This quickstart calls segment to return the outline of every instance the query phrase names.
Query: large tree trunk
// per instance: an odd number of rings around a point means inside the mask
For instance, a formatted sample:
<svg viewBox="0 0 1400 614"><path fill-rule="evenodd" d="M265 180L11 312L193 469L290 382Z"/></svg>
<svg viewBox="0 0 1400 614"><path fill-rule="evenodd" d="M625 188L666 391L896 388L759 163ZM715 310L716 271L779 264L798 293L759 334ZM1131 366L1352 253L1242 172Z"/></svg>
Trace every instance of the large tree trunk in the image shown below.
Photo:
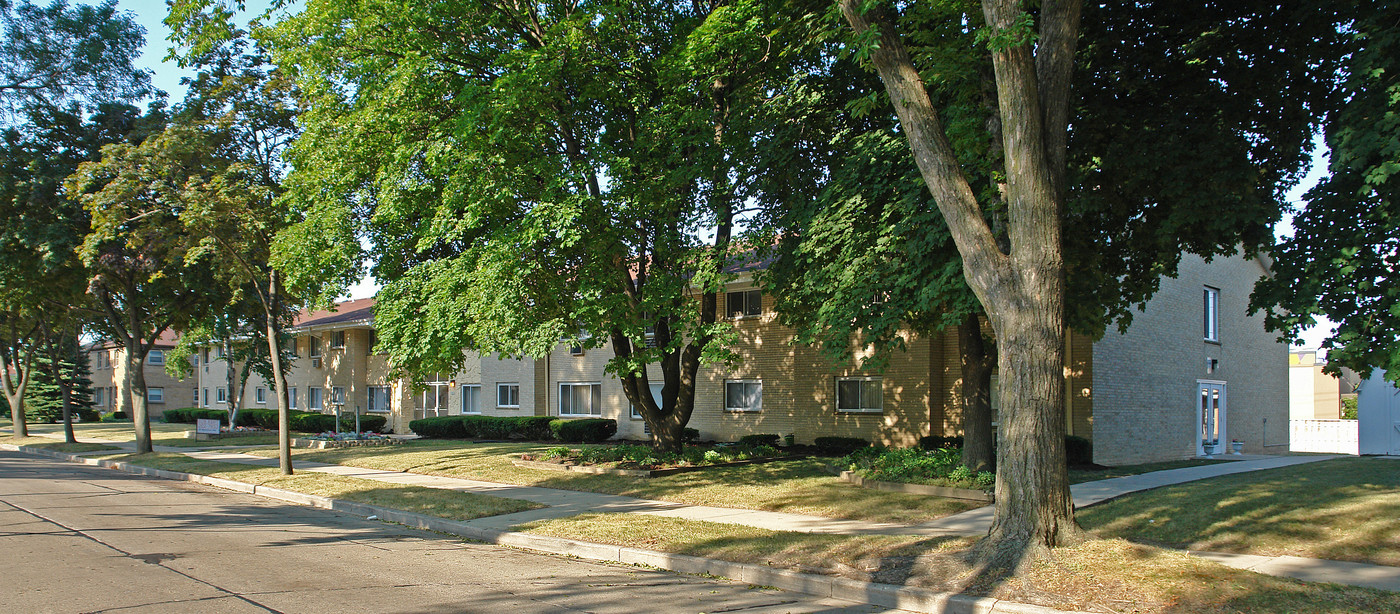
<svg viewBox="0 0 1400 614"><path fill-rule="evenodd" d="M234 384L240 383L238 369L234 362L233 343L225 339L222 344L226 369L226 410L229 416L228 420L230 429L234 426L234 422L241 403L242 387Z"/></svg>
<svg viewBox="0 0 1400 614"><path fill-rule="evenodd" d="M996 352L988 353L981 328L980 317L976 314L970 314L958 327L961 363L964 441L962 451L962 464L975 473L993 470L993 440L992 423L994 419L990 396L990 381Z"/></svg>
<svg viewBox="0 0 1400 614"><path fill-rule="evenodd" d="M270 357L277 397L279 401L278 410L278 428L279 466L283 475L293 475L293 470L290 451L290 417L288 404L289 400L286 384L286 377L280 350L281 324L279 318L281 307L280 282L277 271L273 270L269 277L267 296L264 307Z"/></svg>
<svg viewBox="0 0 1400 614"><path fill-rule="evenodd" d="M153 451L151 436L148 393L144 372L145 352L141 349L142 344L139 339L128 339L126 343L127 387L133 414L136 448L138 454L149 453Z"/></svg>
<svg viewBox="0 0 1400 614"><path fill-rule="evenodd" d="M983 0L983 11L991 43L1006 172L1009 252L1003 254L947 137L921 77L893 24L892 7L882 4L870 7L860 0L841 0L842 14L857 32L876 31L869 58L884 84L921 173L944 218L963 259L964 274L988 315L998 339L1002 412L994 521L986 544L994 565L1017 564L1033 548L1074 543L1081 533L1074 521L1064 460L1063 425L1064 272L1061 243L1062 191L1070 84L1080 5L1074 0L1046 0L1040 4L1035 35L1021 27L1028 16L1020 0Z"/></svg>
<svg viewBox="0 0 1400 614"><path fill-rule="evenodd" d="M24 397L30 379L33 354L32 350L21 359L19 350L11 348L5 350L4 373L0 373L4 377L3 388L11 413L13 427L12 432L13 436L19 438L28 437L27 418Z"/></svg>

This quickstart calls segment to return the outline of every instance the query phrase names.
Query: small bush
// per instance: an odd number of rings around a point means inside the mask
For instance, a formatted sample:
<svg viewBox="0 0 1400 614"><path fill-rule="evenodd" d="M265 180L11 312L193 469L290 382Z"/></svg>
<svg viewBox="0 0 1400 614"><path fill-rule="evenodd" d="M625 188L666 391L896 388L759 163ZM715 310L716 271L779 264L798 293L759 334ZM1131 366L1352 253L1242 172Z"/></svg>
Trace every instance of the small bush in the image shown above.
<svg viewBox="0 0 1400 614"><path fill-rule="evenodd" d="M844 456L862 448L870 447L871 443L864 439L853 437L828 436L815 438L814 442L819 454L831 456Z"/></svg>
<svg viewBox="0 0 1400 614"><path fill-rule="evenodd" d="M986 489L994 484L995 476L990 472L980 472L975 475L962 464L960 448L939 448L931 451L918 448L893 449L863 448L842 459L842 464L852 471L868 479L884 481Z"/></svg>
<svg viewBox="0 0 1400 614"><path fill-rule="evenodd" d="M554 438L564 442L574 443L601 442L615 435L617 431L617 422L612 419L590 418L568 420L556 419L549 422L549 428Z"/></svg>
<svg viewBox="0 0 1400 614"><path fill-rule="evenodd" d="M964 444L964 437L959 435L951 436L936 436L932 435L920 438L919 442L919 446L926 450L933 450L945 448L962 448Z"/></svg>
<svg viewBox="0 0 1400 614"><path fill-rule="evenodd" d="M228 412L220 409L191 407L166 410L163 414L163 421L167 423L179 423L194 424L199 419L214 419L219 421L221 425L228 426Z"/></svg>
<svg viewBox="0 0 1400 614"><path fill-rule="evenodd" d="M122 411L115 411L103 417L103 421L126 421L131 419L127 413Z"/></svg>
<svg viewBox="0 0 1400 614"><path fill-rule="evenodd" d="M699 440L700 434L699 430L692 428L686 427L683 428L682 441L683 445L687 445L692 444Z"/></svg>
<svg viewBox="0 0 1400 614"><path fill-rule="evenodd" d="M1065 436L1066 459L1067 464L1071 466L1092 464L1093 460L1092 442L1086 438L1075 436Z"/></svg>
<svg viewBox="0 0 1400 614"><path fill-rule="evenodd" d="M742 436L738 441L738 445L742 447L754 447L763 446L778 447L780 440L780 435L776 434L752 434Z"/></svg>
<svg viewBox="0 0 1400 614"><path fill-rule="evenodd" d="M467 423L463 420L464 416L441 416L414 420L409 423L409 429L422 438L463 439L473 436L468 434L466 428Z"/></svg>

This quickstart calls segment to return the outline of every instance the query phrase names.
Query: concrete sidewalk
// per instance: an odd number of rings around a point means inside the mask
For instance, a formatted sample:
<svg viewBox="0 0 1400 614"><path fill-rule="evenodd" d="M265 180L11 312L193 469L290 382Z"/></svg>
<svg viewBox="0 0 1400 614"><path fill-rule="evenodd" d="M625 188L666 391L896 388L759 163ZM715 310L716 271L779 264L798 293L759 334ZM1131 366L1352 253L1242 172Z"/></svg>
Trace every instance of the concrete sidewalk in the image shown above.
<svg viewBox="0 0 1400 614"><path fill-rule="evenodd" d="M742 525L773 530L846 535L905 535L928 536L984 535L990 527L994 509L991 505L917 525L867 522L776 512L690 505L605 494L526 486L294 460L294 469L392 483L444 489L524 500L549 506L534 510L470 520L459 524L478 530L508 532L516 525L537 520L568 517L584 513L635 513ZM1190 553L1235 568L1307 581L1337 583L1400 592L1400 567L1395 567L1286 556L1278 557L1202 552ZM1071 490L1077 509L1134 492L1232 474L1290 466L1338 458L1334 455L1265 457L1149 473L1071 485ZM157 451L179 453L196 459L272 467L278 466L278 460L226 450L197 449L157 446ZM87 441L134 450L134 443L86 438Z"/></svg>

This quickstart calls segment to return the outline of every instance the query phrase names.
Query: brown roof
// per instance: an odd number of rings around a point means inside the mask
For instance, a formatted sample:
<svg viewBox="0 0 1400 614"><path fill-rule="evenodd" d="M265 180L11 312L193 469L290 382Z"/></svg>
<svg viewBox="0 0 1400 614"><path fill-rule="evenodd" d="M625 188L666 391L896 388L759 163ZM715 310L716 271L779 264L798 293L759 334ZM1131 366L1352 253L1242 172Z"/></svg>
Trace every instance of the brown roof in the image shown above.
<svg viewBox="0 0 1400 614"><path fill-rule="evenodd" d="M153 346L154 348L163 349L173 348L178 342L180 336L178 332L167 328L157 339ZM87 351L102 349L121 348L121 345L113 341L102 339L83 347Z"/></svg>
<svg viewBox="0 0 1400 614"><path fill-rule="evenodd" d="M336 324L357 323L372 323L375 298L366 298L347 301L336 304L332 309L324 310L304 310L298 314L292 327L294 329L316 327Z"/></svg>

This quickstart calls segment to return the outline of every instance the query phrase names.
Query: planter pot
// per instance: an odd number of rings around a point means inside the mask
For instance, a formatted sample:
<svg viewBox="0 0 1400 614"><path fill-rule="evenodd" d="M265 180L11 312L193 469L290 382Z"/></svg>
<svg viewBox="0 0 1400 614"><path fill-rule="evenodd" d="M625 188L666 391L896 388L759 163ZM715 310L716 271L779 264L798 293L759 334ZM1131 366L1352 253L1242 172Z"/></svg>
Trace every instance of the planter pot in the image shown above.
<svg viewBox="0 0 1400 614"><path fill-rule="evenodd" d="M1232 442L1231 445L1232 454L1237 455L1242 454L1243 442Z"/></svg>
<svg viewBox="0 0 1400 614"><path fill-rule="evenodd" d="M1217 444L1203 444L1203 448L1204 456L1209 457L1213 456L1216 452Z"/></svg>

